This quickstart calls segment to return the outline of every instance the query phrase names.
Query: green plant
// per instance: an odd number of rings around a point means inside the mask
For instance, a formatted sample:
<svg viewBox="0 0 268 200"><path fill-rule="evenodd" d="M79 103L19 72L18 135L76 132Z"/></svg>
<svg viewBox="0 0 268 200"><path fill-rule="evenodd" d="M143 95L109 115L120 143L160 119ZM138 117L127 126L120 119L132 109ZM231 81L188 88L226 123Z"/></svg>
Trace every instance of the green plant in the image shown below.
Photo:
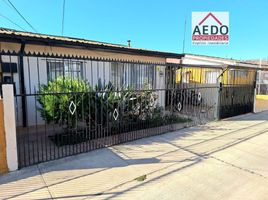
<svg viewBox="0 0 268 200"><path fill-rule="evenodd" d="M87 107L88 107L86 103L90 95L88 95L92 90L92 89L87 82L83 80L73 79L66 77L59 77L53 81L49 81L48 85L42 85L38 93L40 94L37 99L40 105L39 112L41 113L41 117L46 120L47 123L53 122L57 124L66 125L72 128L76 125L76 120L82 119L86 114ZM76 112L71 113L70 110L74 111ZM74 103L71 105L72 101Z"/></svg>
<svg viewBox="0 0 268 200"><path fill-rule="evenodd" d="M175 116L167 116L163 115L164 111L157 104L158 95L153 90L149 90L146 85L143 90L134 90L130 88L125 88L117 92L111 83L104 84L99 80L93 89L85 80L76 80L66 77L58 77L57 79L48 83L48 85L42 85L39 92L40 94L38 100L41 106L39 110L44 120L49 123L52 122L58 124L65 125L69 128L76 128L78 121L82 121L92 128L96 127L98 125L116 127L118 123L136 123L146 121L152 126L159 125L163 125L182 121L182 119ZM74 110L76 108L75 112L72 113L70 110Z"/></svg>
<svg viewBox="0 0 268 200"><path fill-rule="evenodd" d="M152 90L146 90L147 88L145 86L144 90L139 91L131 89L130 87L126 88L122 88L121 91L116 91L112 84L110 82L106 85L103 85L100 80L95 87L95 94L94 98L90 101L92 102L89 112L91 116L91 120L93 124L96 123L106 125L107 121L112 122L116 124L116 121L129 121L146 120L152 118L154 111L156 108L156 101L158 97ZM118 113L118 120L114 119L113 115L116 109ZM102 119L109 119L105 121Z"/></svg>
<svg viewBox="0 0 268 200"><path fill-rule="evenodd" d="M122 99L122 97L121 92L116 92L111 82L110 82L106 85L102 84L101 80L99 79L97 85L96 83L94 91L92 94L89 98L89 102L90 106L86 108L86 112L87 112L89 117L89 121L92 126L96 126L94 125L99 124L105 125L109 122L113 121L114 120L113 115L114 110L118 108L118 113L119 111L120 103Z"/></svg>
<svg viewBox="0 0 268 200"><path fill-rule="evenodd" d="M56 124L64 125L68 129L64 129L59 133L49 137L56 145L60 146L70 144L74 144L97 138L101 136L95 133L100 127L107 128L105 135L109 135L117 134L123 131L127 132L130 131L166 125L188 121L176 115L165 115L163 109L157 105L157 101L158 97L154 91L150 90L145 87L144 90L134 90L129 87L117 92L110 82L105 85L99 80L93 89L85 80L76 80L66 77L58 77L57 79L48 83L48 85L42 85L38 95L38 101L40 105L39 111L44 120L48 123L52 122ZM115 114L117 112L117 118Z"/></svg>
<svg viewBox="0 0 268 200"><path fill-rule="evenodd" d="M131 92L131 91L124 95L123 103L125 116L126 117L132 119L146 120L150 118L152 118L157 106L157 102L156 101L158 97L153 91L139 91Z"/></svg>

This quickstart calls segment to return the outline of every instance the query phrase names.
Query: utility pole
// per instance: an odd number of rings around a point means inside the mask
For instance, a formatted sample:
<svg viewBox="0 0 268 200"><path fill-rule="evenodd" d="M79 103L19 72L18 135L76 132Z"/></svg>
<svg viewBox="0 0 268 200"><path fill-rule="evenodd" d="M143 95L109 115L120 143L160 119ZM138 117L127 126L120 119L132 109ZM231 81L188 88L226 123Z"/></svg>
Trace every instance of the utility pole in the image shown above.
<svg viewBox="0 0 268 200"><path fill-rule="evenodd" d="M258 72L258 93L257 93L259 96L260 92L261 78L261 75L262 71L261 73L262 64L262 60L260 57L259 66L260 70Z"/></svg>
<svg viewBox="0 0 268 200"><path fill-rule="evenodd" d="M65 0L63 0L63 7L62 20L62 31L61 32L63 37L64 29L64 25L65 11Z"/></svg>
<svg viewBox="0 0 268 200"><path fill-rule="evenodd" d="M185 40L186 28L186 24L187 22L185 17L184 28L184 33L183 42L183 46L182 53L186 52L185 51Z"/></svg>

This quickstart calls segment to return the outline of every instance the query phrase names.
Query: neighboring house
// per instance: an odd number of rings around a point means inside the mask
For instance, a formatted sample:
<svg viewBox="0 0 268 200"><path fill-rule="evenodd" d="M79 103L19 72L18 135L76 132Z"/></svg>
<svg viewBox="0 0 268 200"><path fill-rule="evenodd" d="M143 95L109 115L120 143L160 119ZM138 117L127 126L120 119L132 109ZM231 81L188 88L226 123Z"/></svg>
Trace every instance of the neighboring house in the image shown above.
<svg viewBox="0 0 268 200"><path fill-rule="evenodd" d="M257 94L260 95L268 95L268 65L262 65L260 71L258 71L257 80L256 79L257 83Z"/></svg>
<svg viewBox="0 0 268 200"><path fill-rule="evenodd" d="M197 72L196 71L196 76L190 76L189 79L190 82L201 83L216 83L221 82L227 85L249 84L253 84L255 79L256 65L250 63L242 62L238 60L222 58L217 57L207 56L188 54L184 54L180 63L188 65L204 65L204 68L199 68ZM184 73L190 73L195 70L189 66L186 71L184 69ZM213 68L209 68L209 66L216 66ZM219 81L219 77L222 73L222 76ZM222 72L222 69L227 71ZM180 80L179 76L177 80ZM180 74L178 71L178 76ZM218 69L216 68L218 65Z"/></svg>
<svg viewBox="0 0 268 200"><path fill-rule="evenodd" d="M259 60L249 60L245 61L247 62L258 65L259 69L256 81L257 81L257 94L260 95L268 95L268 60L266 59L261 59Z"/></svg>
<svg viewBox="0 0 268 200"><path fill-rule="evenodd" d="M243 108L239 111L236 106L239 104L247 104L247 107L252 107L248 110L253 110L252 104L255 98L251 97L254 93L254 87L256 76L256 70L257 66L254 64L237 60L210 56L188 54L184 54L180 60L172 59L168 59L168 62L173 63L178 63L181 67L176 70L176 82L179 87L184 87L185 85L188 87L201 87L206 88L217 87L221 83L223 90L220 94L220 98L218 95L218 89L199 90L205 102L209 102L209 106L219 105L219 115L220 118L224 118L228 116L234 116L236 112L243 112ZM221 112L225 110L235 110L228 113ZM235 98L236 96L240 96L240 98Z"/></svg>

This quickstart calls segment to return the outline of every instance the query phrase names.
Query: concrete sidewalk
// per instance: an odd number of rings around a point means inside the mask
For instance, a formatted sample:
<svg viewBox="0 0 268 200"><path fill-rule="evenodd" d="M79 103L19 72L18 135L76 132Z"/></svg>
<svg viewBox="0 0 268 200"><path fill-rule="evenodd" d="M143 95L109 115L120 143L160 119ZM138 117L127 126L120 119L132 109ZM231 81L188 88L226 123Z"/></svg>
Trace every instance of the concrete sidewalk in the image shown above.
<svg viewBox="0 0 268 200"><path fill-rule="evenodd" d="M244 199L268 199L268 111L257 114L251 114L222 121L210 123L202 126L187 128L179 131L139 140L105 149L98 150L83 154L26 168L0 177L0 199L121 199Z"/></svg>

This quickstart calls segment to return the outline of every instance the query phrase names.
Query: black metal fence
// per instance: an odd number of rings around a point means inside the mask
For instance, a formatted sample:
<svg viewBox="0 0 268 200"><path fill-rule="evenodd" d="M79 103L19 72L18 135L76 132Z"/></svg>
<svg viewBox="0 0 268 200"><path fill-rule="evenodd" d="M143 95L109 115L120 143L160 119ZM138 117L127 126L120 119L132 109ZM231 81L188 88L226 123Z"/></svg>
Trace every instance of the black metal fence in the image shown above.
<svg viewBox="0 0 268 200"><path fill-rule="evenodd" d="M1 56L0 64L4 67L1 74L2 82L13 83L15 96L18 153L19 157L19 168L92 150L163 133L181 128L190 124L200 124L214 119L227 117L252 111L254 92L253 84L249 84L253 81L255 71L251 73L240 71L227 71L222 78L223 83L225 79L234 85L227 85L219 86L219 78L222 72L222 68L186 67L181 67L177 65L168 65L161 63L149 63L118 61L109 59L103 60L96 58L73 58L44 55L24 55L22 56L5 54Z"/></svg>
<svg viewBox="0 0 268 200"><path fill-rule="evenodd" d="M222 119L251 112L253 112L254 104L254 89L255 89L254 85L223 85L220 90L219 117L221 119Z"/></svg>
<svg viewBox="0 0 268 200"><path fill-rule="evenodd" d="M17 127L17 136L19 159L19 167L23 167L46 161L52 160L75 154L134 140L141 138L160 134L187 126L190 123L201 123L206 121L215 117L216 107L215 102L212 102L210 98L203 97L202 94L212 95L218 89L214 87L200 87L200 88L149 90L129 90L115 91L108 88L102 91L37 93L24 95L15 95L17 119L19 121L20 98L25 97L29 109L27 109L27 127ZM160 97L165 95L168 99L162 98ZM167 105L162 100L170 102Z"/></svg>

